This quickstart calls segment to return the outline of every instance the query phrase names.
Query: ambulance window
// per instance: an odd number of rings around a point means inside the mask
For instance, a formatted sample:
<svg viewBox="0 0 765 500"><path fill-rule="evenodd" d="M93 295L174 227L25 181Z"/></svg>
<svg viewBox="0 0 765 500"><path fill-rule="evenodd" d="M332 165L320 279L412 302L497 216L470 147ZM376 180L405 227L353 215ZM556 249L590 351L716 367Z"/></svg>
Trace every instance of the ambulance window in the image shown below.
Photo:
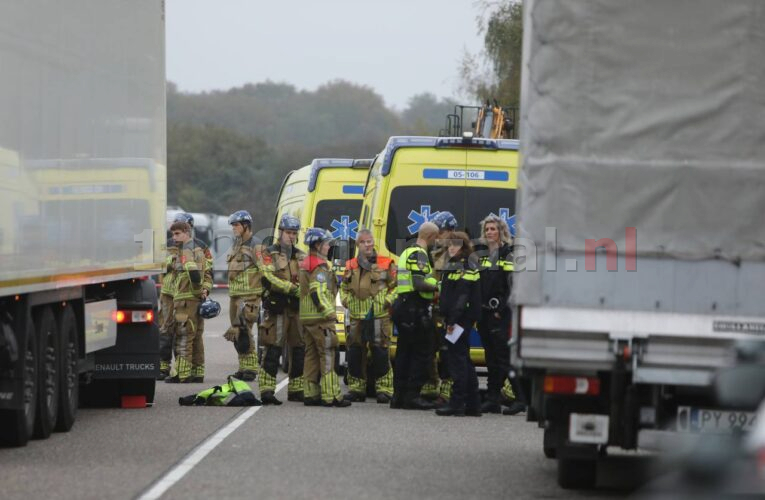
<svg viewBox="0 0 765 500"><path fill-rule="evenodd" d="M416 234L421 224L431 219L436 212L446 210L452 212L459 221L458 230L467 230L472 239L480 236L480 222L489 212L508 218L515 212L515 190L500 188L452 186L399 186L392 191L390 200L385 239L387 249L398 255Z"/></svg>

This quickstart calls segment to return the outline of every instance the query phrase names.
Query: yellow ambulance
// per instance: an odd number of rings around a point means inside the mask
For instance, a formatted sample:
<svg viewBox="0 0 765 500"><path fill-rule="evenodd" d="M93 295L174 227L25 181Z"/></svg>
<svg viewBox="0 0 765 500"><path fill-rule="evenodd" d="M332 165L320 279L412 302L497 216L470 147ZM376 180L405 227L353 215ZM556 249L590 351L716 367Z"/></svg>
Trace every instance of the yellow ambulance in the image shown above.
<svg viewBox="0 0 765 500"><path fill-rule="evenodd" d="M514 213L519 161L517 140L474 138L469 133L464 137L391 137L385 148L376 158L367 178L361 217L361 226L373 232L380 254L396 258L414 239L421 224L432 219L438 211L450 211L460 223L459 229L464 230L473 238L480 238L480 221L490 213L503 217L514 233L515 219ZM471 331L471 357L475 363L483 365L486 359L476 330Z"/></svg>

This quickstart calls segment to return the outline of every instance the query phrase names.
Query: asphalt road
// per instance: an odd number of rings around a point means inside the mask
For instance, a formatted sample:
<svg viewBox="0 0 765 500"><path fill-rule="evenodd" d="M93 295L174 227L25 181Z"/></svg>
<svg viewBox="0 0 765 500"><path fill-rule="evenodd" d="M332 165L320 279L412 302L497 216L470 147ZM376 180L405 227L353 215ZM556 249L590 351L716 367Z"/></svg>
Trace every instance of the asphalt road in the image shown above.
<svg viewBox="0 0 765 500"><path fill-rule="evenodd" d="M625 485L632 485L638 457L624 456L599 464L604 488L596 491L565 491L556 486L556 464L542 455L542 431L523 416L486 415L480 418L437 417L431 412L392 410L371 400L345 408L317 408L286 402L281 407L233 408L180 407L177 399L220 382L237 367L234 347L222 338L228 316L225 292L214 292L225 308L219 317L207 322L205 336L207 375L205 385L170 385L159 382L154 407L143 409L82 409L72 430L18 449L0 448L0 498L136 498L150 491L161 479L179 478L178 466L187 473L170 486L161 498L440 498L609 498L626 496ZM232 422L240 424L232 433L211 444L207 439ZM187 459L201 456L200 444L209 453L189 469ZM286 389L279 394L286 401Z"/></svg>

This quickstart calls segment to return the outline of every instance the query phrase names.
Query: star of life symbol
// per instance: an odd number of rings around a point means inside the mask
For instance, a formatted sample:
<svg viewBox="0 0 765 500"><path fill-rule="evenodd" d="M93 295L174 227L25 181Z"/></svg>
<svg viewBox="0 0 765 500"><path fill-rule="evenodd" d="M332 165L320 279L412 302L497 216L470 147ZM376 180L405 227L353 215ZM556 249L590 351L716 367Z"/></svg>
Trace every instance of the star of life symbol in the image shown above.
<svg viewBox="0 0 765 500"><path fill-rule="evenodd" d="M507 224L509 229L512 236L515 237L516 233L516 217L514 213L511 217L509 208L499 208L499 217L503 219ZM492 213L491 215L497 215Z"/></svg>
<svg viewBox="0 0 765 500"><path fill-rule="evenodd" d="M440 211L431 212L431 205L420 205L420 211L411 210L408 215L408 219L413 222L407 228L409 234L416 234L423 223L431 221Z"/></svg>
<svg viewBox="0 0 765 500"><path fill-rule="evenodd" d="M332 233L331 233L334 238L346 240L356 238L359 224L357 220L350 220L350 216L342 215L339 221L335 218L331 223Z"/></svg>

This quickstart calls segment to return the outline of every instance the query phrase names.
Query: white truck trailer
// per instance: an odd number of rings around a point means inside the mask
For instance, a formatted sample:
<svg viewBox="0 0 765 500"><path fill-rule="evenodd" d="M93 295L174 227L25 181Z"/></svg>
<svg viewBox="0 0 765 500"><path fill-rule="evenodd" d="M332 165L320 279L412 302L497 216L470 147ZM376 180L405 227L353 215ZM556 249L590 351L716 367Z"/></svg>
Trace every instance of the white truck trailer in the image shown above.
<svg viewBox="0 0 765 500"><path fill-rule="evenodd" d="M596 480L596 458L608 446L649 450L674 445L678 437L707 432L726 432L751 425L751 414L721 410L709 389L715 370L731 362L730 347L736 339L765 337L765 56L765 3L754 0L682 0L667 2L660 0L527 0L524 4L524 44L521 135L522 159L517 210L519 232L514 293L513 361L525 380L531 381L529 418L544 426L544 453L558 459L558 482L565 487L592 486Z"/></svg>
<svg viewBox="0 0 765 500"><path fill-rule="evenodd" d="M127 1L112 0L55 2L33 0L0 4L0 281L0 442L23 446L31 436L45 438L54 430L69 431L76 417L79 396L104 404L144 404L153 401L155 378L158 372L158 330L153 320L157 308L156 291L147 276L158 273L164 259L166 191L164 21L163 2L151 0Z"/></svg>

